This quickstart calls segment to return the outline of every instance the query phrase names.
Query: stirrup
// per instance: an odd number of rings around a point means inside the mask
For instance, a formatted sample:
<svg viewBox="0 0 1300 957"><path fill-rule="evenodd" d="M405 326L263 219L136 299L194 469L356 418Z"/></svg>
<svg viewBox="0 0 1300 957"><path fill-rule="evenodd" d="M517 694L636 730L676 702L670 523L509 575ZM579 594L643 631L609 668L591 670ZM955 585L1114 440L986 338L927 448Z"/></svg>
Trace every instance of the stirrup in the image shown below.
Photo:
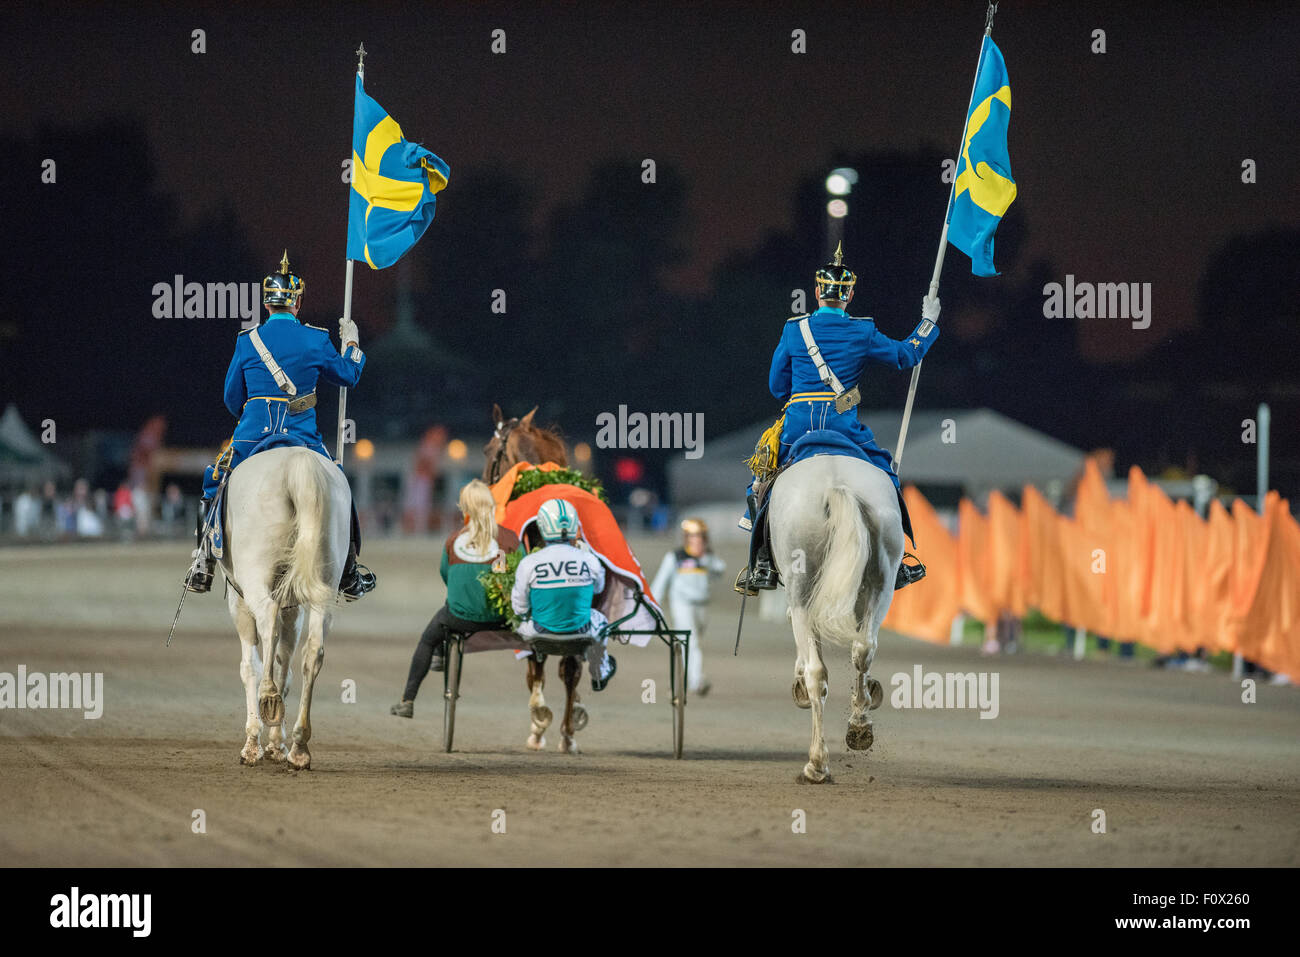
<svg viewBox="0 0 1300 957"><path fill-rule="evenodd" d="M202 550L196 548L192 554L193 561L183 581L183 585L187 591L198 594L209 593L214 579L215 571L215 559L203 554Z"/></svg>
<svg viewBox="0 0 1300 957"><path fill-rule="evenodd" d="M909 552L905 552L896 576L895 590L899 590L907 585L920 581L926 576L926 568L915 555ZM916 564L907 564L909 558L913 560Z"/></svg>
<svg viewBox="0 0 1300 957"><path fill-rule="evenodd" d="M358 563L354 567L351 574L346 576L340 584L339 589L347 602L356 601L375 588L377 584L377 577L365 566Z"/></svg>
<svg viewBox="0 0 1300 957"><path fill-rule="evenodd" d="M747 566L740 571L733 587L735 591L747 597L756 596L760 590L775 590L779 584L778 571L769 563L764 567L757 567L752 574Z"/></svg>
<svg viewBox="0 0 1300 957"><path fill-rule="evenodd" d="M744 566L738 573L733 586L734 591L746 597L753 597L758 594L758 590L750 585L748 566Z"/></svg>

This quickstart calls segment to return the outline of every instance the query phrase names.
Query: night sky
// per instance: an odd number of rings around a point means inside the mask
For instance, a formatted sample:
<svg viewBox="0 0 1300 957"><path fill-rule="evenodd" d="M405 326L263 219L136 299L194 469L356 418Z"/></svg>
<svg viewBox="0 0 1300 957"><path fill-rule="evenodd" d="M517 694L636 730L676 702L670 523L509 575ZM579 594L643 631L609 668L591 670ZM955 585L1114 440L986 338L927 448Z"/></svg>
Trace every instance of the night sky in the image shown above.
<svg viewBox="0 0 1300 957"><path fill-rule="evenodd" d="M47 126L72 127L118 117L143 123L163 189L190 222L221 206L231 206L256 258L244 280L259 280L288 245L321 322L342 303L347 202L339 165L349 155L354 49L365 41L367 89L416 140L448 160L453 174L438 209L457 202L457 178L477 168L502 168L532 186L535 224L578 194L592 168L603 160L652 158L681 170L689 187L690 243L668 283L677 292L708 293L718 263L796 225L795 190L811 175L824 175L840 156L887 150L955 152L979 47L985 2L958 3L628 3L4 5L0 49L6 77L1 133L28 139ZM1300 19L1295 4L1030 4L1004 0L993 27L1012 81L1010 155L1027 239L1017 265L1046 260L1057 278L1154 284L1154 322L1147 331L1103 320L1079 323L1081 356L1107 362L1138 357L1196 320L1205 263L1233 236L1297 225L1300 172L1298 122ZM361 267L354 308L364 335L389 323L396 270L376 273ZM917 210L850 208L853 218L916 216L938 237L948 190L934 169L934 203ZM926 261L855 263L867 290L890 275L929 276ZM458 242L435 221L421 244ZM1258 164L1258 184L1241 183L1241 162L1248 157ZM945 274L969 270L969 260L950 248ZM807 30L807 54L791 53L791 30ZM491 53L491 31L506 30L507 54ZM1093 29L1105 29L1107 53L1091 53ZM206 30L206 53L190 52L194 28ZM1034 331L1025 329L1026 362L1033 360ZM734 373L763 380L766 368ZM945 318L962 306L945 298ZM6 243L22 240L10 223ZM227 355L209 357L223 370Z"/></svg>

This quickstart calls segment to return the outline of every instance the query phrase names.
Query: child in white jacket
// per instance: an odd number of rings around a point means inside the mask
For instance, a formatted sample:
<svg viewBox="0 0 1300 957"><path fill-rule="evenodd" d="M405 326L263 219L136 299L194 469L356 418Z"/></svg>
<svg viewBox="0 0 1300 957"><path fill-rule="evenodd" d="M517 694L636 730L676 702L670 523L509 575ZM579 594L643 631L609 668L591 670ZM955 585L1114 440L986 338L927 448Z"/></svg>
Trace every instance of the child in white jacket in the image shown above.
<svg viewBox="0 0 1300 957"><path fill-rule="evenodd" d="M710 596L710 580L725 571L726 564L710 551L707 527L702 520L692 518L682 521L683 547L666 554L652 584L652 591L656 598L667 604L674 629L691 630L687 681L690 694L706 695L712 684L703 676L700 639L707 625L707 607Z"/></svg>

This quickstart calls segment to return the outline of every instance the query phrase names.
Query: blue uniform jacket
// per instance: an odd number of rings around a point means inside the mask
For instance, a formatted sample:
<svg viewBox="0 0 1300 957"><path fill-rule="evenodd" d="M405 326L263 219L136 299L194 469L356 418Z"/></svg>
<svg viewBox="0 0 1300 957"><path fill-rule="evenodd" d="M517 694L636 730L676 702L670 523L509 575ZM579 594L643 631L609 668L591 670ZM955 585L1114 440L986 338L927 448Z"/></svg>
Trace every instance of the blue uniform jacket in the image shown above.
<svg viewBox="0 0 1300 957"><path fill-rule="evenodd" d="M786 409L780 457L783 464L791 444L805 432L815 429L828 429L843 433L855 442L873 463L888 472L897 487L898 477L893 473L890 455L876 444L871 431L859 421L857 407L842 413L836 411L828 388L819 378L815 364L809 356L799 328L799 316L787 321L773 356L768 383L773 396L782 401L795 399ZM920 362L936 339L940 328L933 323L923 336L924 321L904 340L893 340L880 332L871 318L850 318L843 309L822 307L810 315L810 328L823 358L847 391L860 380L868 362L880 363L897 370L908 370ZM810 402L801 400L804 395L823 396Z"/></svg>
<svg viewBox="0 0 1300 957"><path fill-rule="evenodd" d="M204 481L205 493L210 495L229 472L254 449L279 445L302 445L329 456L318 428L315 408L295 414L288 414L288 395L280 390L246 332L240 334L225 380L224 401L227 408L238 420L230 446L209 469ZM364 353L352 346L342 355L335 350L327 330L300 323L290 312L272 313L259 327L259 334L266 347L296 387L298 397L314 391L321 379L332 385L351 388L357 385L365 363Z"/></svg>

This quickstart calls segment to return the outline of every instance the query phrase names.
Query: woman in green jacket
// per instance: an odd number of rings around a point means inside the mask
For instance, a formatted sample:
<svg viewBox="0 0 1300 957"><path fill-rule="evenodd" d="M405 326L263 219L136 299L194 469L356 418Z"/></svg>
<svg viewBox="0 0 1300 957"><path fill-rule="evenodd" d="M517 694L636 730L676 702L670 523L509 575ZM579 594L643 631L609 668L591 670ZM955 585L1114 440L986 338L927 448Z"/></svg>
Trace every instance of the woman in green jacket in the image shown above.
<svg viewBox="0 0 1300 957"><path fill-rule="evenodd" d="M390 713L403 717L413 717L413 703L424 677L430 670L442 671L447 634L451 632L471 632L508 627L491 605L478 575L487 570L504 570L507 554L521 547L516 535L508 529L498 527L495 518L496 503L487 485L476 478L463 488L457 505L467 521L465 527L450 534L442 548L440 574L447 586L447 601L425 628L413 657L402 701L390 708Z"/></svg>

